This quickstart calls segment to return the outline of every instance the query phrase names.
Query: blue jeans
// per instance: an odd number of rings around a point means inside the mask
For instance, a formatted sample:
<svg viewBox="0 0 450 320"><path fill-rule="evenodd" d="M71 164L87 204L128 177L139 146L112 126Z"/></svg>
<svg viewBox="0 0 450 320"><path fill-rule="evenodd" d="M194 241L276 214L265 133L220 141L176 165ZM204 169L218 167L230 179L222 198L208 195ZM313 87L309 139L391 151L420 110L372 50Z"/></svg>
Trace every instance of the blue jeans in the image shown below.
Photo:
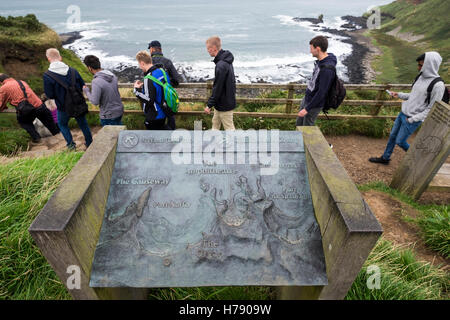
<svg viewBox="0 0 450 320"><path fill-rule="evenodd" d="M66 141L69 148L73 148L75 146L68 124L70 117L66 114L68 113L58 110L57 115L58 121L58 125L62 134ZM91 132L86 119L85 116L80 116L82 117L75 118L79 126L82 131L85 138L85 143L88 148L92 141L92 137Z"/></svg>
<svg viewBox="0 0 450 320"><path fill-rule="evenodd" d="M112 119L100 119L100 122L101 126L110 125L122 125L122 120L121 122L122 116Z"/></svg>
<svg viewBox="0 0 450 320"><path fill-rule="evenodd" d="M401 112L400 112L396 119L390 134L388 142L386 148L382 157L386 160L390 160L391 155L394 149L395 145L399 146L405 151L409 150L409 145L407 142L407 140L410 136L420 125L421 121L411 123L407 122L407 116Z"/></svg>

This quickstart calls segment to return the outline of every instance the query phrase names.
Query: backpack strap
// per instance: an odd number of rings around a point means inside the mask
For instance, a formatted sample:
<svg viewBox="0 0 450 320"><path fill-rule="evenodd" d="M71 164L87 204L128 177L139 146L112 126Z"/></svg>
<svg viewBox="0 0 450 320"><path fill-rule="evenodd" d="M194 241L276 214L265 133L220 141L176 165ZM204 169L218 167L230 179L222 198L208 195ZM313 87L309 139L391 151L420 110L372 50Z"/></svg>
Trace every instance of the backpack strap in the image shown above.
<svg viewBox="0 0 450 320"><path fill-rule="evenodd" d="M71 73L71 87L74 88L76 87L76 77L75 70L69 67L69 69Z"/></svg>
<svg viewBox="0 0 450 320"><path fill-rule="evenodd" d="M144 77L145 78L147 78L151 80L156 83L162 87L164 87L164 84L159 80L150 74L149 74ZM162 68L159 69L162 71L164 78L166 82L167 83L168 83L167 78L167 76L165 72Z"/></svg>
<svg viewBox="0 0 450 320"><path fill-rule="evenodd" d="M44 73L54 80L59 84L65 89L67 90L69 89L66 83L65 83L57 76L52 72L50 71L48 71Z"/></svg>
<svg viewBox="0 0 450 320"><path fill-rule="evenodd" d="M413 87L414 85L422 74L422 72L420 72L415 78L412 84Z"/></svg>
<svg viewBox="0 0 450 320"><path fill-rule="evenodd" d="M438 78L433 79L431 83L429 85L427 89L427 97L425 101L428 105L430 103L431 95L431 93L435 84L438 82L444 82L442 78L440 77L436 77Z"/></svg>
<svg viewBox="0 0 450 320"><path fill-rule="evenodd" d="M21 81L17 80L16 80L20 87L24 95L26 101L28 101L28 99L25 87L24 86Z"/></svg>

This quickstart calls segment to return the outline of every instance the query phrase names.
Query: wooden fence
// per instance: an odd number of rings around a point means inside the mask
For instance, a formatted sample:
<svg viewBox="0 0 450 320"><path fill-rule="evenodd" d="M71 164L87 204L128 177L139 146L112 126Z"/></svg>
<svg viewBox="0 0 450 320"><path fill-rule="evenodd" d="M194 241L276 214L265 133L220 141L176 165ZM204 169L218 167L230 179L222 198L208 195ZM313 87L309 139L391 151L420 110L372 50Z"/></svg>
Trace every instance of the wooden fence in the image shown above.
<svg viewBox="0 0 450 320"><path fill-rule="evenodd" d="M244 117L255 117L289 119L295 119L297 116L297 110L301 99L294 99L294 93L301 91L306 91L306 84L275 84L258 83L254 84L237 84L237 90L247 89L254 90L261 90L266 92L272 90L283 90L287 91L287 98L260 98L236 97L237 104L248 103L281 104L285 105L285 113L253 112L235 112L234 115ZM373 90L377 91L375 100L344 100L342 105L349 106L370 106L369 114L364 115L338 114L329 114L328 119L348 119L352 118L363 119L395 119L396 116L380 115L381 108L384 106L401 106L401 100L395 100L391 99L387 100L388 96L385 90L402 91L407 91L411 90L411 84L345 84L347 91L364 91ZM206 103L208 98L211 94L212 88L212 82L204 83L183 83L178 86L180 93L180 102L202 103ZM188 116L205 114L203 111L179 111L178 115ZM184 96L181 92L199 90L204 92L204 94ZM118 88L133 88L133 83L120 83ZM138 101L136 97L122 97L123 102ZM140 110L125 110L125 114L142 113ZM325 118L325 115L320 114L318 118ZM98 112L98 110L92 110L93 113ZM450 88L450 83L445 86Z"/></svg>

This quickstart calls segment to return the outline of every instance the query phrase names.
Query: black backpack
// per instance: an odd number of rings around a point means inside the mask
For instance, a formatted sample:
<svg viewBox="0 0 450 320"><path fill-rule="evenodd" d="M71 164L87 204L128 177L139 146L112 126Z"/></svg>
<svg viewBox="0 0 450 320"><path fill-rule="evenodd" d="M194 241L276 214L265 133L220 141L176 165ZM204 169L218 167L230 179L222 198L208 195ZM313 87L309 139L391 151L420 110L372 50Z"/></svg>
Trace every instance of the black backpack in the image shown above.
<svg viewBox="0 0 450 320"><path fill-rule="evenodd" d="M30 103L29 103L26 91L24 86L21 81L17 80L16 80L18 83L24 95L25 99L26 100L21 101L16 107L17 112L20 116L25 117L26 117L32 114L32 113L35 109L33 105Z"/></svg>
<svg viewBox="0 0 450 320"><path fill-rule="evenodd" d="M53 79L65 89L66 91L64 103L64 111L71 117L77 118L84 115L88 113L88 106L81 90L76 87L76 70L72 68L69 68L71 75L71 85L69 86L57 76L53 72L47 71L46 74Z"/></svg>
<svg viewBox="0 0 450 320"><path fill-rule="evenodd" d="M437 77L430 83L427 89L427 98L425 99L425 103L429 104L430 102L431 97L431 93L435 84L442 81L445 84L444 80L440 77ZM449 102L449 91L445 86L443 96L441 100L446 103L448 104ZM416 77L412 85L413 86L418 79L422 74L423 73L419 73Z"/></svg>
<svg viewBox="0 0 450 320"><path fill-rule="evenodd" d="M325 104L322 110L325 114L331 109L336 109L340 106L344 99L346 95L346 90L343 82L337 75L335 66L330 65L324 65L320 68L327 68L333 70L335 74L335 77L331 85L327 94Z"/></svg>

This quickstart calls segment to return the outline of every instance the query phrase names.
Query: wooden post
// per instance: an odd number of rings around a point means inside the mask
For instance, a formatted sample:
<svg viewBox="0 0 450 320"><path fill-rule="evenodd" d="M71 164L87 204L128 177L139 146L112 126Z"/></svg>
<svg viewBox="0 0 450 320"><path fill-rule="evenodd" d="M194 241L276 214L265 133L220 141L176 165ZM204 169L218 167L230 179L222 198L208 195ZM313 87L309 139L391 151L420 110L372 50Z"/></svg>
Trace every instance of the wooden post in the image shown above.
<svg viewBox="0 0 450 320"><path fill-rule="evenodd" d="M344 299L347 293L361 269L368 256L382 233L382 228L366 203L355 185L329 146L318 127L296 127L303 135L306 155L308 174L316 219L320 227L328 280L328 285L321 287L279 287L277 291L279 299L312 299L331 300Z"/></svg>
<svg viewBox="0 0 450 320"><path fill-rule="evenodd" d="M293 99L294 97L294 88L293 84L289 84L288 87L288 95L287 99L285 112L288 114L292 112L293 102L289 99Z"/></svg>
<svg viewBox="0 0 450 320"><path fill-rule="evenodd" d="M386 100L387 93L384 91L390 89L390 87L391 86L387 85L386 86L378 91L376 96L376 100L379 101ZM373 115L378 115L383 105L381 104L379 104L372 107L371 110L370 114Z"/></svg>
<svg viewBox="0 0 450 320"><path fill-rule="evenodd" d="M440 101L435 103L421 127L420 130L410 148L402 160L393 177L390 187L397 189L404 193L409 195L416 199L420 198L421 194L425 191L431 181L450 154L450 105Z"/></svg>

